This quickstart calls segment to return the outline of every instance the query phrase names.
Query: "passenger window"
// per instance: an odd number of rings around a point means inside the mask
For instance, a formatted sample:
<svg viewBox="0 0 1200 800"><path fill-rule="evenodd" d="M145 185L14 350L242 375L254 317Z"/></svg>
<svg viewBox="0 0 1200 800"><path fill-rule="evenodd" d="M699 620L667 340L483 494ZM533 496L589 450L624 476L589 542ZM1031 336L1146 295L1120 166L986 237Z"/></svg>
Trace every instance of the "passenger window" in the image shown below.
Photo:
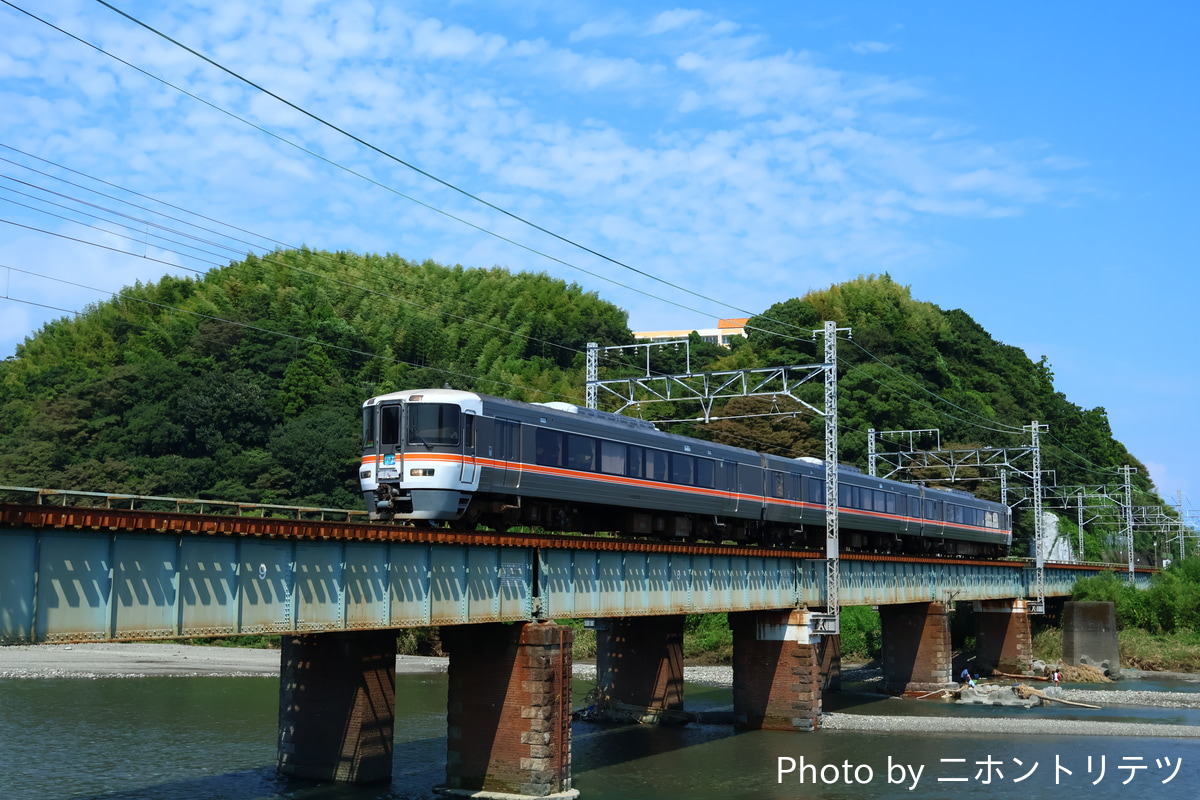
<svg viewBox="0 0 1200 800"><path fill-rule="evenodd" d="M568 435L568 466L572 469L583 471L595 471L596 461L596 439L575 435Z"/></svg>
<svg viewBox="0 0 1200 800"><path fill-rule="evenodd" d="M671 472L671 482L683 485L693 485L695 481L695 459L691 456L680 454L670 454Z"/></svg>
<svg viewBox="0 0 1200 800"><path fill-rule="evenodd" d="M644 452L643 448L635 446L628 446L627 476L637 478L643 477Z"/></svg>
<svg viewBox="0 0 1200 800"><path fill-rule="evenodd" d="M777 471L771 471L769 475L771 497L780 498L785 497L785 473Z"/></svg>
<svg viewBox="0 0 1200 800"><path fill-rule="evenodd" d="M603 474L624 475L626 463L626 445L609 441L601 441L600 446L601 453L600 470Z"/></svg>
<svg viewBox="0 0 1200 800"><path fill-rule="evenodd" d="M715 488L716 483L715 472L715 462L711 460L699 457L696 461L696 485L703 488Z"/></svg>
<svg viewBox="0 0 1200 800"><path fill-rule="evenodd" d="M662 481L666 481L668 476L668 454L664 452L655 450L645 450L645 477L651 480Z"/></svg>
<svg viewBox="0 0 1200 800"><path fill-rule="evenodd" d="M558 467L563 465L563 435L559 432L540 428L536 431L535 442L535 460L537 464L544 466Z"/></svg>

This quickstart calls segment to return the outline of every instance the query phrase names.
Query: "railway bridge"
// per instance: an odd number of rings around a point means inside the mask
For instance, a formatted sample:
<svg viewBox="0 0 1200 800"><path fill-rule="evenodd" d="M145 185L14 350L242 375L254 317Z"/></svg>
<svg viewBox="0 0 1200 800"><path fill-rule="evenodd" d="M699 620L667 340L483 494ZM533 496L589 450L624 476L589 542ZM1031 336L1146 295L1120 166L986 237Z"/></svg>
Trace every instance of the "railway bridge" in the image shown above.
<svg viewBox="0 0 1200 800"><path fill-rule="evenodd" d="M837 682L839 638L813 635L808 608L825 608L825 563L817 552L595 537L516 534L378 525L325 509L248 508L242 505L108 495L85 496L89 506L54 504L55 493L41 492L27 502L0 503L0 644L156 639L262 633L282 634L278 765L287 775L368 783L391 778L396 628L440 625L449 660L447 790L467 794L478 790L539 796L570 795L570 697L572 628L552 621L580 617L596 621L600 695L610 706L650 715L683 707L682 635L684 614L727 612L734 632L734 713L740 727L809 731L818 725L822 691ZM840 559L840 603L879 606L883 625L885 689L896 693L930 691L952 682L948 614L955 601L973 601L980 665L1013 671L1029 666L1031 641L1024 599L1033 595L1033 567L1024 561L978 561L847 554ZM1094 574L1101 566L1046 564L1045 597L1067 597L1077 577Z"/></svg>

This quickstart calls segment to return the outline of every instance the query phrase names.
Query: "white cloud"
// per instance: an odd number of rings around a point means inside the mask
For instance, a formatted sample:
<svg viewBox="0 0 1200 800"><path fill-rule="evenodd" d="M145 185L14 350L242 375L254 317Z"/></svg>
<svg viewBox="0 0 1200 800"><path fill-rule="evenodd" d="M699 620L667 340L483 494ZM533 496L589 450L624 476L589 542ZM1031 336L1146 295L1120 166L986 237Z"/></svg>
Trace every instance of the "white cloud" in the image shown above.
<svg viewBox="0 0 1200 800"><path fill-rule="evenodd" d="M410 162L596 249L752 308L777 300L781 278L798 290L926 257L932 244L908 230L915 220L944 216L982 218L1012 213L1053 196L1055 188L1023 154L1002 144L977 142L971 126L924 113L925 90L888 76L836 69L818 54L778 48L760 34L689 8L652 12L639 21L624 10L558 33L551 27L515 31L457 19L452 6L426 17L390 5L311 3L278 11L251 6L176 11L172 26L261 84ZM28 43L7 56L9 108L31 123L17 128L0 122L0 141L17 141L83 169L286 241L336 249L375 246L461 263L565 271L311 158L100 56L65 47L53 35L27 26L17 31ZM284 136L432 205L624 282L636 279L485 209L365 149L150 36L80 10L105 45ZM105 263L112 276L161 274L144 263L126 273ZM723 278L735 264L740 280L731 290ZM593 285L595 280L566 270L565 276ZM87 86L72 77L88 71Z"/></svg>
<svg viewBox="0 0 1200 800"><path fill-rule="evenodd" d="M861 54L875 54L888 52L894 49L894 45L887 43L876 41L861 41L850 44L850 48L856 53Z"/></svg>
<svg viewBox="0 0 1200 800"><path fill-rule="evenodd" d="M646 31L648 35L655 35L689 26L702 20L705 16L703 12L693 9L674 9L669 11L662 12L651 19Z"/></svg>

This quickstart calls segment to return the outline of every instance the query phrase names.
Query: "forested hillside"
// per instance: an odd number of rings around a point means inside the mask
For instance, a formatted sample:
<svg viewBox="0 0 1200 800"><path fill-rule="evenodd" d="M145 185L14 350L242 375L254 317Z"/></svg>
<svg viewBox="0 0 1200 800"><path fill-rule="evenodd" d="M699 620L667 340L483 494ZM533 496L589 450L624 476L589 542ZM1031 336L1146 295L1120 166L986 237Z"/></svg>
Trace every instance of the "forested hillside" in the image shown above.
<svg viewBox="0 0 1200 800"><path fill-rule="evenodd" d="M631 341L624 312L590 294L547 276L414 263L392 256L292 251L247 259L194 280L166 277L155 284L131 287L119 299L99 304L77 319L51 323L21 346L15 359L0 364L0 484L345 507L361 505L356 468L360 431L358 405L371 395L400 388L449 385L531 400L562 399L580 392L584 345L589 338L608 344Z"/></svg>
<svg viewBox="0 0 1200 800"><path fill-rule="evenodd" d="M533 401L581 400L586 341L620 345L632 341L624 312L590 293L544 275L413 263L398 257L303 251L248 258L194 280L172 278L137 286L73 319L48 324L0 366L0 484L357 508L358 404L382 391L445 385ZM1049 366L994 340L962 310L946 311L917 300L886 276L870 276L782 301L750 321L747 338L728 350L693 339L693 371L816 363L823 358L808 334L828 319L853 331L839 346L839 410L842 461L866 466L866 430L939 429L942 448L1015 447L1030 441L1022 428L1034 420L1050 425L1043 439L1043 468L1054 472L1058 485L1114 483L1121 464L1137 466L1138 504L1160 504L1142 466L1113 437L1103 408L1083 410L1056 391ZM788 400L737 399L713 413L734 418L703 426L674 423L681 433L793 456L823 456L823 421L810 415L755 416L799 408ZM693 417L696 407L654 405L641 412L661 420ZM663 372L683 372L682 353L658 352L653 366ZM997 499L995 480L954 485ZM621 365L606 361L602 377L620 376ZM821 386L806 387L819 406ZM911 475L938 483L944 474Z"/></svg>

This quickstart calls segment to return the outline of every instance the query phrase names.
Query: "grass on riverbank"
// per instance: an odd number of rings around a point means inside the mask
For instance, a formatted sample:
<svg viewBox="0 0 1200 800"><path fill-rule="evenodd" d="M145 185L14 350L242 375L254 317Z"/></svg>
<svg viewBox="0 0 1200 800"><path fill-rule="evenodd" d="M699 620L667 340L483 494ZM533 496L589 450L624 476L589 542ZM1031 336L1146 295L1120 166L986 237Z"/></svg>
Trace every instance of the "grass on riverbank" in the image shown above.
<svg viewBox="0 0 1200 800"><path fill-rule="evenodd" d="M726 614L692 614L685 617L683 640L683 655L686 660L708 664L732 663L732 633L729 627ZM555 622L574 628L573 658L578 661L594 661L597 651L597 637L595 629L585 628L583 619L560 619Z"/></svg>
<svg viewBox="0 0 1200 800"><path fill-rule="evenodd" d="M1200 633L1188 630L1175 632L1171 634L1152 634L1138 628L1128 628L1117 633L1121 667L1150 671L1162 671L1195 673L1200 672ZM1054 664L1063 657L1062 629L1048 627L1037 632L1033 638L1033 658Z"/></svg>

